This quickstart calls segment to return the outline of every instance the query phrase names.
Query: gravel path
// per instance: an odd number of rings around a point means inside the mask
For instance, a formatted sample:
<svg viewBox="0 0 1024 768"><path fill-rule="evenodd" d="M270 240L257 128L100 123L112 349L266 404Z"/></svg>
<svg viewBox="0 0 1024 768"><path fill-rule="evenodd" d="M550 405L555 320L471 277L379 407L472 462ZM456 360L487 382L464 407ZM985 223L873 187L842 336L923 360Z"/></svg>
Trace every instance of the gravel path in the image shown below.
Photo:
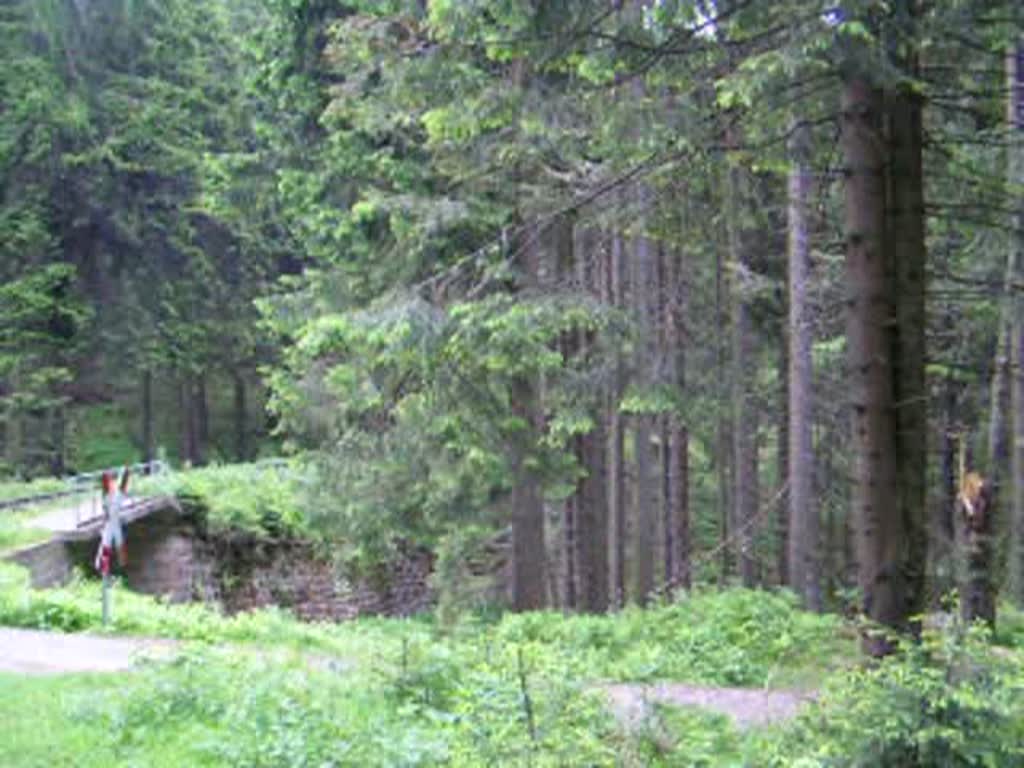
<svg viewBox="0 0 1024 768"><path fill-rule="evenodd" d="M51 674L73 672L112 672L129 668L140 655L152 656L167 655L178 645L173 641L162 639L97 636L85 634L66 634L18 629L0 628L0 671L30 674Z"/></svg>
<svg viewBox="0 0 1024 768"><path fill-rule="evenodd" d="M695 707L726 715L741 729L760 727L793 718L804 705L813 700L813 694L792 690L773 690L694 686L676 683L655 684L608 684L600 687L608 694L610 707L618 719L627 727L636 727L652 714L652 705L656 703L687 707Z"/></svg>

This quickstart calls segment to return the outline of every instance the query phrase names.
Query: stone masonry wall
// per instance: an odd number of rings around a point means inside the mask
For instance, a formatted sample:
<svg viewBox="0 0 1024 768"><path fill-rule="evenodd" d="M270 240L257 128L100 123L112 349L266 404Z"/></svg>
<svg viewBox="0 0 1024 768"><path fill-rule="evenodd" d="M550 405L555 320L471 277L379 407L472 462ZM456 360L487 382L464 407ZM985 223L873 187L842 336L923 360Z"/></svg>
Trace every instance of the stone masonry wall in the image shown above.
<svg viewBox="0 0 1024 768"><path fill-rule="evenodd" d="M44 543L31 546L11 554L7 559L23 566L29 571L32 587L39 589L54 587L65 583L70 577L74 559L63 541L49 541Z"/></svg>
<svg viewBox="0 0 1024 768"><path fill-rule="evenodd" d="M326 557L318 554L310 544L296 541L275 541L247 535L238 536L198 535L191 520L170 508L125 526L129 562L120 572L131 589L177 602L196 600L220 603L229 613L274 605L292 610L300 618L311 620L342 620L365 615L409 615L429 608L434 599L428 583L433 563L429 552L412 552L380 570L374 577L355 582L345 577ZM68 542L56 540L21 550L8 558L29 568L33 587L44 588L66 584L75 566L92 575L97 540L86 541Z"/></svg>
<svg viewBox="0 0 1024 768"><path fill-rule="evenodd" d="M250 537L208 541L205 558L214 565L211 575L215 580L212 586L227 611L235 612L272 605L290 608L301 618L309 620L339 620L368 615L405 616L428 609L434 600L428 582L433 560L425 551L408 555L387 567L374 577L355 582L348 579L325 557L317 554L311 544L300 542L271 542Z"/></svg>

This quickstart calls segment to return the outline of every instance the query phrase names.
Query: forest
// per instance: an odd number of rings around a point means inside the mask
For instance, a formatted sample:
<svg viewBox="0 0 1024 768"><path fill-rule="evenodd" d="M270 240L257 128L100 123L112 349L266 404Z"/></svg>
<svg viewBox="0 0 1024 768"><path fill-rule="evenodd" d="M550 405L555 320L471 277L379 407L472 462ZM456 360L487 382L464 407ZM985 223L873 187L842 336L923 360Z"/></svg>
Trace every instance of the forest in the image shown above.
<svg viewBox="0 0 1024 768"><path fill-rule="evenodd" d="M429 609L416 618L304 624L277 600L248 615L201 605L169 606L118 586L122 615L101 628L88 573L55 590L30 590L20 569L0 561L0 627L167 637L188 650L174 665L143 667L128 689L165 692L167 705L110 694L111 765L574 765L1024 766L1024 6L1017 0L34 0L0 1L0 502L99 468L154 460L176 467L172 495L203 510L201 532L238 560L276 545L321 556L342 579L377 579L397 562L429 562ZM804 715L754 732L694 709L660 707L636 730L595 701L592 686L666 682L806 693ZM73 700L92 684L74 677L44 683L0 672L0 698L25 700L66 733L55 699ZM0 552L29 543L29 515L0 509ZM25 725L0 763L32 766L32 729ZM97 745L80 733L66 744L71 765ZM357 672L321 676L310 653ZM165 720L175 734L160 748L146 730ZM270 647L305 659L261 664Z"/></svg>

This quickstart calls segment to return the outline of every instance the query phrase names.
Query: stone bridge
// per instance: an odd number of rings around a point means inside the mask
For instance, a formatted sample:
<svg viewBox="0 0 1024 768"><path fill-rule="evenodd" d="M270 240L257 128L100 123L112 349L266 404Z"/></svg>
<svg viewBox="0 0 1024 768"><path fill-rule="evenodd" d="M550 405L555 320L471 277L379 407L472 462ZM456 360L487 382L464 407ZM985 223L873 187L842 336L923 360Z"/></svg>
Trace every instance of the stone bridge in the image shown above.
<svg viewBox="0 0 1024 768"><path fill-rule="evenodd" d="M139 592L163 595L177 601L192 599L194 528L173 496L157 495L145 497L129 497L120 514L129 551L127 565L119 570L128 585ZM21 549L7 556L8 560L21 564L28 569L33 587L41 588L59 586L67 582L76 567L88 571L92 569L103 521L101 517L92 513L99 504L88 498L78 506L63 508L29 522L29 526L50 531L52 535L48 541Z"/></svg>
<svg viewBox="0 0 1024 768"><path fill-rule="evenodd" d="M174 602L197 600L218 602L230 612L272 605L288 608L303 619L338 620L363 615L408 615L427 608L433 600L428 578L434 562L429 551L411 550L364 579L354 582L336 569L333 561L310 542L271 539L235 531L215 534L197 530L195 517L171 495L129 496L121 512L128 553L128 563L114 570L132 591L159 596ZM29 572L33 588L52 588L67 583L76 569L95 575L93 564L102 527L102 518L97 473L76 492L61 491L41 499L57 508L24 524L51 533L47 541L2 554L0 558L23 565Z"/></svg>

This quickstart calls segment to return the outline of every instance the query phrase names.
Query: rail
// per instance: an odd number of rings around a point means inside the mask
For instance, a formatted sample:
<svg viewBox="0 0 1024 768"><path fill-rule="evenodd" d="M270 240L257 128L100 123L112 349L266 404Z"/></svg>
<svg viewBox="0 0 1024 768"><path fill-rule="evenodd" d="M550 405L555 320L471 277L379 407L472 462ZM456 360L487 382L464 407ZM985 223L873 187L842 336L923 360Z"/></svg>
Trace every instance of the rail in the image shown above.
<svg viewBox="0 0 1024 768"><path fill-rule="evenodd" d="M105 468L71 476L64 479L65 489L32 494L0 502L0 511L8 511L58 500L73 498L82 500L75 504L75 523L79 527L101 516L101 502L102 494L99 488L100 479L105 472L117 475L124 467ZM157 476L166 474L170 468L165 461L157 460L129 465L130 472L137 476Z"/></svg>

